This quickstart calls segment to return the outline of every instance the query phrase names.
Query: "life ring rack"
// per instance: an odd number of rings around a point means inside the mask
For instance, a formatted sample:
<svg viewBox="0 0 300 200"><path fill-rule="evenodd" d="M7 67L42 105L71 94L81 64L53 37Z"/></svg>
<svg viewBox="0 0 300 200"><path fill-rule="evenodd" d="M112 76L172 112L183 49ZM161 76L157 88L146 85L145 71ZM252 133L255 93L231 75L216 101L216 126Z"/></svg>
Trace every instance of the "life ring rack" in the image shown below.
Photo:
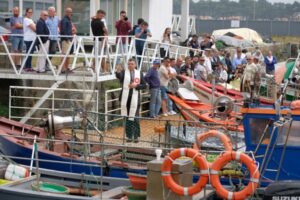
<svg viewBox="0 0 300 200"><path fill-rule="evenodd" d="M171 189L173 192L181 196L191 196L200 192L202 189L207 183L209 178L209 166L204 156L197 151L196 149L188 148L179 148L181 149L176 149L170 152L165 158L162 165L161 170L162 177L163 181L167 188ZM172 167L173 162L178 158L184 156L191 158L197 163L201 173L200 177L196 184L193 185L189 187L184 187L176 183L173 178L171 173Z"/></svg>

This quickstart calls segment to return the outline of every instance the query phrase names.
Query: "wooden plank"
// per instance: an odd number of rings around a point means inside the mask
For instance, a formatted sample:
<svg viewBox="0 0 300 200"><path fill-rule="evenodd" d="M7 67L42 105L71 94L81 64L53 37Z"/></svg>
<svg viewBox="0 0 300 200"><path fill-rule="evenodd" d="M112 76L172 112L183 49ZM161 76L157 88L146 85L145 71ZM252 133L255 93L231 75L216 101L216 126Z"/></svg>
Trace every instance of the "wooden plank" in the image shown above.
<svg viewBox="0 0 300 200"><path fill-rule="evenodd" d="M100 194L93 196L93 198L98 198L99 200L101 196L104 199L112 199L123 194L123 189L126 187L122 186L119 186L121 187L117 187L113 189L103 192L102 195Z"/></svg>

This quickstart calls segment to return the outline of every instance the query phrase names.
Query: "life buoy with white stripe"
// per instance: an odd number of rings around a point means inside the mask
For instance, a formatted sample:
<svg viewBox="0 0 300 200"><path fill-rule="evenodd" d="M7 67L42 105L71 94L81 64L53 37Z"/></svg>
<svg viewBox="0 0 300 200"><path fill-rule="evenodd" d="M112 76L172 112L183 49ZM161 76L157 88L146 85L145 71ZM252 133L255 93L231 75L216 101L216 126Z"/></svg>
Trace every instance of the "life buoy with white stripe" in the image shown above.
<svg viewBox="0 0 300 200"><path fill-rule="evenodd" d="M181 149L176 149L169 153L165 158L161 168L163 181L167 188L171 189L173 192L179 195L184 196L191 196L200 192L205 185L207 184L209 177L209 167L204 156L197 151L197 150L189 148L179 148ZM177 184L174 180L171 173L172 167L173 162L178 158L182 156L185 156L193 159L198 165L201 174L199 179L197 183L192 186L188 187L184 187L180 185Z"/></svg>
<svg viewBox="0 0 300 200"><path fill-rule="evenodd" d="M201 146L202 142L209 138L214 137L216 137L220 139L224 146L226 152L227 151L232 151L232 144L230 138L225 134L216 130L209 130L208 132L202 133L197 135L196 137L196 141L194 145L194 149L199 150L201 149Z"/></svg>
<svg viewBox="0 0 300 200"><path fill-rule="evenodd" d="M241 152L229 151L220 155L211 166L210 173L210 178L211 184L215 189L217 194L222 198L230 200L243 200L254 193L259 184L259 180L260 176L258 168L253 159L251 158L247 155ZM250 179L248 185L240 191L236 192L233 192L229 191L223 187L220 181L219 172L228 162L232 161L234 160L239 161L247 167L250 173Z"/></svg>

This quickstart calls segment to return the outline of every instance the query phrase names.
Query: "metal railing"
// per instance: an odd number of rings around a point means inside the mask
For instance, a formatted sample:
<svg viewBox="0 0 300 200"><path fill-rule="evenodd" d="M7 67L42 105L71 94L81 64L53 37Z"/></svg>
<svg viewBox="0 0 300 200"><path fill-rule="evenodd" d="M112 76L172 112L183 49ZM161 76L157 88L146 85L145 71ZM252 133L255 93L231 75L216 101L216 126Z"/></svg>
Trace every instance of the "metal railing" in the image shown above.
<svg viewBox="0 0 300 200"><path fill-rule="evenodd" d="M120 108L119 98L120 92L122 89L123 88L118 88L116 89L106 90L105 93L105 112L104 110L105 118L105 129L106 131L109 125L109 124L114 122L119 121L123 119L123 117L117 117L111 120L109 120L109 115L112 114L120 115L121 107ZM148 107L146 110L145 106L150 103L150 100L144 100L149 96L149 92L147 90L141 92L140 101L140 116L142 116L150 111L149 110ZM114 93L114 97L112 97L112 93Z"/></svg>
<svg viewBox="0 0 300 200"><path fill-rule="evenodd" d="M181 29L181 15L173 15L172 18L172 30L175 31L180 31ZM188 32L192 34L195 34L196 32L196 16L190 16L189 19L189 27Z"/></svg>
<svg viewBox="0 0 300 200"><path fill-rule="evenodd" d="M28 120L35 122L39 121L44 118L50 113L54 113L59 111L60 115L69 115L73 113L77 109L83 109L85 104L90 104L90 111L98 111L98 91L91 90L75 89L54 88L38 87L14 86L10 86L9 95L9 119L18 120L26 120L22 122L26 122ZM48 92L50 94L46 96L43 94ZM86 99L87 95L90 99Z"/></svg>
<svg viewBox="0 0 300 200"><path fill-rule="evenodd" d="M197 51L199 50L171 44L166 44L148 39L148 40L139 39L132 36L107 36L103 37L85 36L54 36L58 38L58 48L55 54L50 54L43 44L42 37L50 37L48 36L40 35L36 36L35 42L32 42L27 52L23 48L22 52L12 52L9 47L10 42L4 41L4 35L0 33L0 44L3 48L0 52L0 57L8 61L9 65L6 69L2 70L1 74L10 73L10 76L4 75L1 78L10 78L33 79L45 80L45 78L49 80L82 80L83 76L87 81L103 81L115 79L114 73L117 65L121 65L126 68L127 59L134 57L138 60L138 69L147 70L152 65L152 61L156 59L161 59L160 49L161 45L168 46L167 54L175 58L189 55L189 51ZM39 67L36 63L38 59L45 59L48 64L49 71L46 73L38 74L38 76L34 76L23 70L29 66L25 66L26 61L31 56L33 60L32 63ZM144 42L144 46L142 55L137 55L135 45L136 41ZM68 66L74 74L68 74L63 77L64 65L69 59L69 64ZM64 53L62 53L61 40L65 40L68 39L70 43ZM21 58L21 63L14 63L16 57ZM23 35L11 34L10 37L16 36L23 37ZM38 51L37 46L41 49ZM20 64L20 67L16 66Z"/></svg>

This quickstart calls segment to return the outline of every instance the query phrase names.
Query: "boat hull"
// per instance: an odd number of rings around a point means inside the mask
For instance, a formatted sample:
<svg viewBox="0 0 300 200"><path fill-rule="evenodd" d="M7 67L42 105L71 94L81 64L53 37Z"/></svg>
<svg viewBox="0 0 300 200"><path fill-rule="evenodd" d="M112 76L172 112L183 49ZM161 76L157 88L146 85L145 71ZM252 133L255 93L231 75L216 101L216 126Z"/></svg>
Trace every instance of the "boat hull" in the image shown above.
<svg viewBox="0 0 300 200"><path fill-rule="evenodd" d="M39 167L42 168L66 172L82 174L95 175L100 176L102 171L100 166L97 166L97 162L85 162L70 158L66 158L61 156L54 155L50 153L43 151L39 151L38 155L39 157ZM30 160L32 152L32 148L26 147L11 140L7 137L0 135L0 150L3 154L7 156L14 157L13 160L18 163L23 165L30 166ZM127 178L126 172L146 174L146 170L138 169L132 169L124 167L120 167L112 166L107 165L107 166L103 168L103 175L106 176L122 178ZM19 159L23 157L25 159ZM34 166L36 165L34 161ZM87 166L92 165L94 166Z"/></svg>

